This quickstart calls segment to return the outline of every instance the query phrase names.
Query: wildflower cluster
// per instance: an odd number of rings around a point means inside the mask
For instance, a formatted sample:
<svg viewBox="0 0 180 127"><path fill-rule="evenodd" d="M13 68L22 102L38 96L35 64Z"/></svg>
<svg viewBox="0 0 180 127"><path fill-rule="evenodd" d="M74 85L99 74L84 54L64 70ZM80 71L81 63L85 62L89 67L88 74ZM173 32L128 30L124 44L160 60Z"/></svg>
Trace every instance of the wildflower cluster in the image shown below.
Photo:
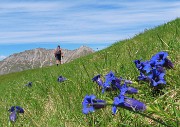
<svg viewBox="0 0 180 127"><path fill-rule="evenodd" d="M114 73L111 70L109 73L105 75L105 79L104 83L103 81L100 74L92 78L92 81L97 83L100 88L102 89L102 94L106 91L115 91L113 90L119 91L119 93L115 98L114 96L114 101L107 101L98 99L97 100L95 95L86 95L82 103L83 109L84 110L82 110L84 114L88 114L90 112L94 112L96 108L97 109L105 108L108 104L112 106L112 114L116 114L117 108L118 107L119 107L130 110L137 111L145 111L147 108L145 104L133 98L129 98L126 94L137 94L138 90L135 88L128 86L128 84L132 84L133 82L129 80L123 79L121 76L120 78L116 77ZM152 86L155 87L159 85L160 84L166 84L166 82L164 78L165 74L165 70L164 68L172 69L174 66L171 61L167 58L168 54L167 52L160 52L156 54L148 61L135 60L134 62L137 68L140 72L140 76L138 76L138 80L149 81Z"/></svg>
<svg viewBox="0 0 180 127"><path fill-rule="evenodd" d="M63 82L68 79L64 78L66 77L60 76L59 76L57 80L59 82Z"/></svg>
<svg viewBox="0 0 180 127"><path fill-rule="evenodd" d="M22 107L18 106L13 106L7 111L11 112L9 118L9 119L11 122L15 122L19 113L24 113L24 109ZM63 82L68 79L64 78L66 77L60 76L59 76L57 80L59 82ZM28 82L28 83L23 86L27 87L32 87L32 82Z"/></svg>
<svg viewBox="0 0 180 127"><path fill-rule="evenodd" d="M18 106L13 106L7 111L11 112L10 116L9 117L10 121L15 122L19 113L24 113L24 109L22 107Z"/></svg>
<svg viewBox="0 0 180 127"><path fill-rule="evenodd" d="M166 82L164 78L165 74L165 69L163 68L167 68L170 69L174 67L174 66L171 61L167 58L168 54L167 52L160 52L156 54L148 61L135 60L134 62L136 66L136 67L140 72L140 76L138 76L138 80L141 80L150 82L151 86L156 87L160 84L166 84Z"/></svg>
<svg viewBox="0 0 180 127"><path fill-rule="evenodd" d="M25 84L25 86L30 87L32 87L32 82L28 82L30 83Z"/></svg>
<svg viewBox="0 0 180 127"><path fill-rule="evenodd" d="M107 103L106 102L106 101L98 99L97 100L95 95L86 95L82 103L83 107L82 111L83 111L84 114L88 114L90 112L94 112L95 109L100 109L105 107Z"/></svg>
<svg viewBox="0 0 180 127"><path fill-rule="evenodd" d="M24 109L22 107L18 106L13 106L8 110L10 113L9 119L11 122L15 122L19 114L20 112L20 114L24 114ZM27 87L32 87L32 82L28 82L28 83L23 86Z"/></svg>
<svg viewBox="0 0 180 127"><path fill-rule="evenodd" d="M104 93L106 91L115 91L113 90L119 91L119 96L118 94L115 98L114 96L114 101L108 102L104 100L96 99L96 96L94 95L86 95L82 103L83 109L84 110L82 110L84 114L88 114L90 112L94 112L96 108L97 109L105 108L107 105L111 105L112 107L112 114L115 114L118 106L129 110L140 111L144 111L146 108L145 104L139 101L132 98L127 97L125 94L134 94L138 93L138 90L135 88L128 86L128 84L132 84L133 82L129 80L126 80L121 77L120 78L116 77L112 71L110 71L105 77L105 82L102 80L100 75L98 75L93 78L92 77L92 81L97 83L102 89L102 93Z"/></svg>

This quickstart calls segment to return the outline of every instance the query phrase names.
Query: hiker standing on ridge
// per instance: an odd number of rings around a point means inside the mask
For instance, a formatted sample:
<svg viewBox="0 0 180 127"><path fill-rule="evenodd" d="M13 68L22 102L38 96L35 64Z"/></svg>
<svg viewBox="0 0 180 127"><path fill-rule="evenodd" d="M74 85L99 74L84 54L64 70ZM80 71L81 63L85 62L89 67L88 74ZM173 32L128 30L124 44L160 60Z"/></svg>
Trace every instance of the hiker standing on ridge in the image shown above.
<svg viewBox="0 0 180 127"><path fill-rule="evenodd" d="M56 49L54 51L54 55L56 59L56 61L57 67L60 63L61 65L61 56L63 58L62 50L61 49L59 44Z"/></svg>

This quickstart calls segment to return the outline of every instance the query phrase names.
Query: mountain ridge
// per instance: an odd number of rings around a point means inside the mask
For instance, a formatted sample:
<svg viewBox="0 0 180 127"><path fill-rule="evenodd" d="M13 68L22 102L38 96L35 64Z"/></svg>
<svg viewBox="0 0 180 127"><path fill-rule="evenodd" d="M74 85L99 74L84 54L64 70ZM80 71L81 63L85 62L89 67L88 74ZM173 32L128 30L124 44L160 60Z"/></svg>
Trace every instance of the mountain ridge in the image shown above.
<svg viewBox="0 0 180 127"><path fill-rule="evenodd" d="M0 62L0 75L5 74L7 74L13 72L17 72L25 70L48 66L51 66L55 64L55 60L54 53L53 54L54 49L36 48L34 49L26 50L22 52L16 53L13 54L6 58L1 61ZM63 55L62 63L67 63L73 60L82 56L84 56L94 52L94 50L86 46L82 46L74 50L62 49Z"/></svg>

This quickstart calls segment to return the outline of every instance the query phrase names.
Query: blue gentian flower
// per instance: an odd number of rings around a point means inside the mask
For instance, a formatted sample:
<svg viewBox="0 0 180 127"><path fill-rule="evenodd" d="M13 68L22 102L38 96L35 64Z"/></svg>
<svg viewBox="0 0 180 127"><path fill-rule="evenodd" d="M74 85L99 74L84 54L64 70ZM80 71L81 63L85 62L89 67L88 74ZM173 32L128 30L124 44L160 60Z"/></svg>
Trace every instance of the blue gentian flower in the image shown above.
<svg viewBox="0 0 180 127"><path fill-rule="evenodd" d="M127 84L131 84L134 83L130 80L125 80L124 83Z"/></svg>
<svg viewBox="0 0 180 127"><path fill-rule="evenodd" d="M132 98L129 98L122 95L123 96L116 97L115 96L114 101L112 109L112 113L115 114L116 114L117 107L121 107L129 110L138 111L142 111L146 110L146 105L143 103L139 101Z"/></svg>
<svg viewBox="0 0 180 127"><path fill-rule="evenodd" d="M120 90L121 89L121 85L122 77L118 78L115 78L115 80L112 80L111 85L112 83L112 90L116 90L119 89Z"/></svg>
<svg viewBox="0 0 180 127"><path fill-rule="evenodd" d="M138 93L138 90L132 87L130 87L125 84L124 83L121 87L119 96L123 96L127 93L128 94L134 94Z"/></svg>
<svg viewBox="0 0 180 127"><path fill-rule="evenodd" d="M158 65L162 65L163 66L165 62L165 58L169 55L167 54L169 53L165 52L161 51L163 52L159 52L153 56L152 55L151 61L155 61L155 64Z"/></svg>
<svg viewBox="0 0 180 127"><path fill-rule="evenodd" d="M168 54L167 52L162 52L164 51L160 52L154 55L151 59L153 61L155 61L155 64L158 65L169 68L170 69L174 67L173 63L167 58Z"/></svg>
<svg viewBox="0 0 180 127"><path fill-rule="evenodd" d="M127 93L130 94L134 94L138 93L138 90L136 88L128 86Z"/></svg>
<svg viewBox="0 0 180 127"><path fill-rule="evenodd" d="M119 105L123 105L124 103L124 96L119 97L121 98L117 97L115 97L114 100L112 109L112 113L115 114L116 114L118 104Z"/></svg>
<svg viewBox="0 0 180 127"><path fill-rule="evenodd" d="M146 110L146 105L143 103L139 101L132 98L125 97L124 101L124 105L121 107L123 107L130 110L138 111L142 111Z"/></svg>
<svg viewBox="0 0 180 127"><path fill-rule="evenodd" d="M138 80L149 81L151 82L151 85L155 87L156 86L160 84L166 84L166 82L164 78L165 74L165 72L163 68L164 67L158 66L157 67L152 69L148 75L147 73L147 76L141 72L140 71L140 76L138 76Z"/></svg>
<svg viewBox="0 0 180 127"><path fill-rule="evenodd" d="M93 100L97 97L93 95L87 96L89 95L86 95L82 103L83 108L83 112L84 114L88 114L89 112L93 112L94 111L94 107L92 106L93 102L92 100ZM90 104L91 104L91 105L90 106Z"/></svg>
<svg viewBox="0 0 180 127"><path fill-rule="evenodd" d="M151 84L152 86L156 86L160 84L166 84L166 80L165 82L164 77L165 73L162 73L158 74L154 76L153 77L151 80Z"/></svg>
<svg viewBox="0 0 180 127"><path fill-rule="evenodd" d="M156 86L160 84L166 84L166 81L164 80L165 72L157 70L158 69L153 69L152 73L147 76L151 79L151 85L155 87Z"/></svg>
<svg viewBox="0 0 180 127"><path fill-rule="evenodd" d="M101 78L100 79L100 75L96 75L93 79L92 77L93 82L95 82L100 86L102 87L103 86L103 82Z"/></svg>
<svg viewBox="0 0 180 127"><path fill-rule="evenodd" d="M19 113L24 113L24 109L22 107L18 106L13 106L7 111L11 112L15 111Z"/></svg>
<svg viewBox="0 0 180 127"><path fill-rule="evenodd" d="M141 66L142 68L141 64L141 60L134 60L134 62L136 66L137 69L140 70L142 69Z"/></svg>
<svg viewBox="0 0 180 127"><path fill-rule="evenodd" d="M24 109L22 107L18 106L13 106L7 111L11 112L10 116L9 117L10 121L15 122L17 118L17 114L20 113L24 113Z"/></svg>
<svg viewBox="0 0 180 127"><path fill-rule="evenodd" d="M63 81L68 80L62 76L59 76L57 80L59 82L65 82Z"/></svg>
<svg viewBox="0 0 180 127"><path fill-rule="evenodd" d="M105 107L106 105L106 101L98 99L94 100L93 101L93 105L94 109L100 109Z"/></svg>
<svg viewBox="0 0 180 127"><path fill-rule="evenodd" d="M16 111L13 111L10 115L9 117L10 121L15 122L17 118L17 114Z"/></svg>
<svg viewBox="0 0 180 127"><path fill-rule="evenodd" d="M142 65L143 67L141 72L149 73L155 65L155 62L153 61L146 61L142 63Z"/></svg>
<svg viewBox="0 0 180 127"><path fill-rule="evenodd" d="M111 84L113 80L116 80L116 78L113 72L111 70L105 77L105 84L104 82L102 92L103 94L106 89L111 89L110 86L111 88Z"/></svg>
<svg viewBox="0 0 180 127"><path fill-rule="evenodd" d="M127 85L125 84L124 83L121 87L120 92L120 96L124 96L128 89Z"/></svg>
<svg viewBox="0 0 180 127"><path fill-rule="evenodd" d="M29 83L24 86L32 87L32 82L29 82Z"/></svg>
<svg viewBox="0 0 180 127"><path fill-rule="evenodd" d="M151 66L153 62L151 61L146 61L142 62L139 60L135 60L134 62L136 66L136 69L137 67L139 71L145 73L143 72L149 73L151 71L152 67L153 66Z"/></svg>
<svg viewBox="0 0 180 127"><path fill-rule="evenodd" d="M96 109L104 108L106 105L106 101L98 99L97 100L95 95L86 95L82 103L83 108L82 111L84 114L88 114L90 112L94 112L95 108Z"/></svg>
<svg viewBox="0 0 180 127"><path fill-rule="evenodd" d="M111 90L111 86L110 88L109 84L105 83L103 84L102 93L106 92L104 91L106 90L108 91Z"/></svg>
<svg viewBox="0 0 180 127"><path fill-rule="evenodd" d="M165 62L164 67L168 68L169 69L174 68L174 66L172 62L167 58L165 58Z"/></svg>
<svg viewBox="0 0 180 127"><path fill-rule="evenodd" d="M148 76L144 75L141 71L140 73L140 76L138 76L138 80L147 81L149 81L150 80Z"/></svg>

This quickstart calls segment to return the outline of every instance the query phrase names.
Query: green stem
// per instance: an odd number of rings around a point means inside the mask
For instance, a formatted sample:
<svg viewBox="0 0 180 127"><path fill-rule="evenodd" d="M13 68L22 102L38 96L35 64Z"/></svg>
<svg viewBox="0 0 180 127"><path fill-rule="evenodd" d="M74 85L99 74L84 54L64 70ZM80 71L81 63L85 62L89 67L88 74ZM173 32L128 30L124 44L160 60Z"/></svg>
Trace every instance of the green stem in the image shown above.
<svg viewBox="0 0 180 127"><path fill-rule="evenodd" d="M162 121L156 119L150 116L140 112L135 111L131 111L137 113L143 116L153 120L154 121L161 124L162 125L169 127L173 127L169 125L168 125Z"/></svg>
<svg viewBox="0 0 180 127"><path fill-rule="evenodd" d="M169 127L170 127L172 126L168 125L162 121L159 120L150 116L150 115L145 114L141 112L136 111L132 111L132 112L137 113L143 116L153 120L154 121L161 124L162 125ZM146 106L146 112L151 113L159 112L160 111L156 108L154 109L148 106Z"/></svg>
<svg viewBox="0 0 180 127"><path fill-rule="evenodd" d="M153 120L154 121L162 125L169 127L170 127L172 126L168 125L162 121L158 120L157 119L150 116L141 112L130 110L132 112L137 113L143 116ZM110 105L112 106L113 105L113 101L111 100L108 101L105 102L107 103L93 103L92 107L93 106L97 105L95 104L100 105L107 105L105 106ZM151 107L147 106L146 108L146 112L153 113L158 111L158 109L157 108L153 109Z"/></svg>
<svg viewBox="0 0 180 127"><path fill-rule="evenodd" d="M107 103L105 104L109 105L113 105L113 101L111 100L109 100L105 102Z"/></svg>
<svg viewBox="0 0 180 127"><path fill-rule="evenodd" d="M89 106L98 106L103 105L108 106L108 105L112 106L114 104L102 103L92 103L94 104L89 104Z"/></svg>

